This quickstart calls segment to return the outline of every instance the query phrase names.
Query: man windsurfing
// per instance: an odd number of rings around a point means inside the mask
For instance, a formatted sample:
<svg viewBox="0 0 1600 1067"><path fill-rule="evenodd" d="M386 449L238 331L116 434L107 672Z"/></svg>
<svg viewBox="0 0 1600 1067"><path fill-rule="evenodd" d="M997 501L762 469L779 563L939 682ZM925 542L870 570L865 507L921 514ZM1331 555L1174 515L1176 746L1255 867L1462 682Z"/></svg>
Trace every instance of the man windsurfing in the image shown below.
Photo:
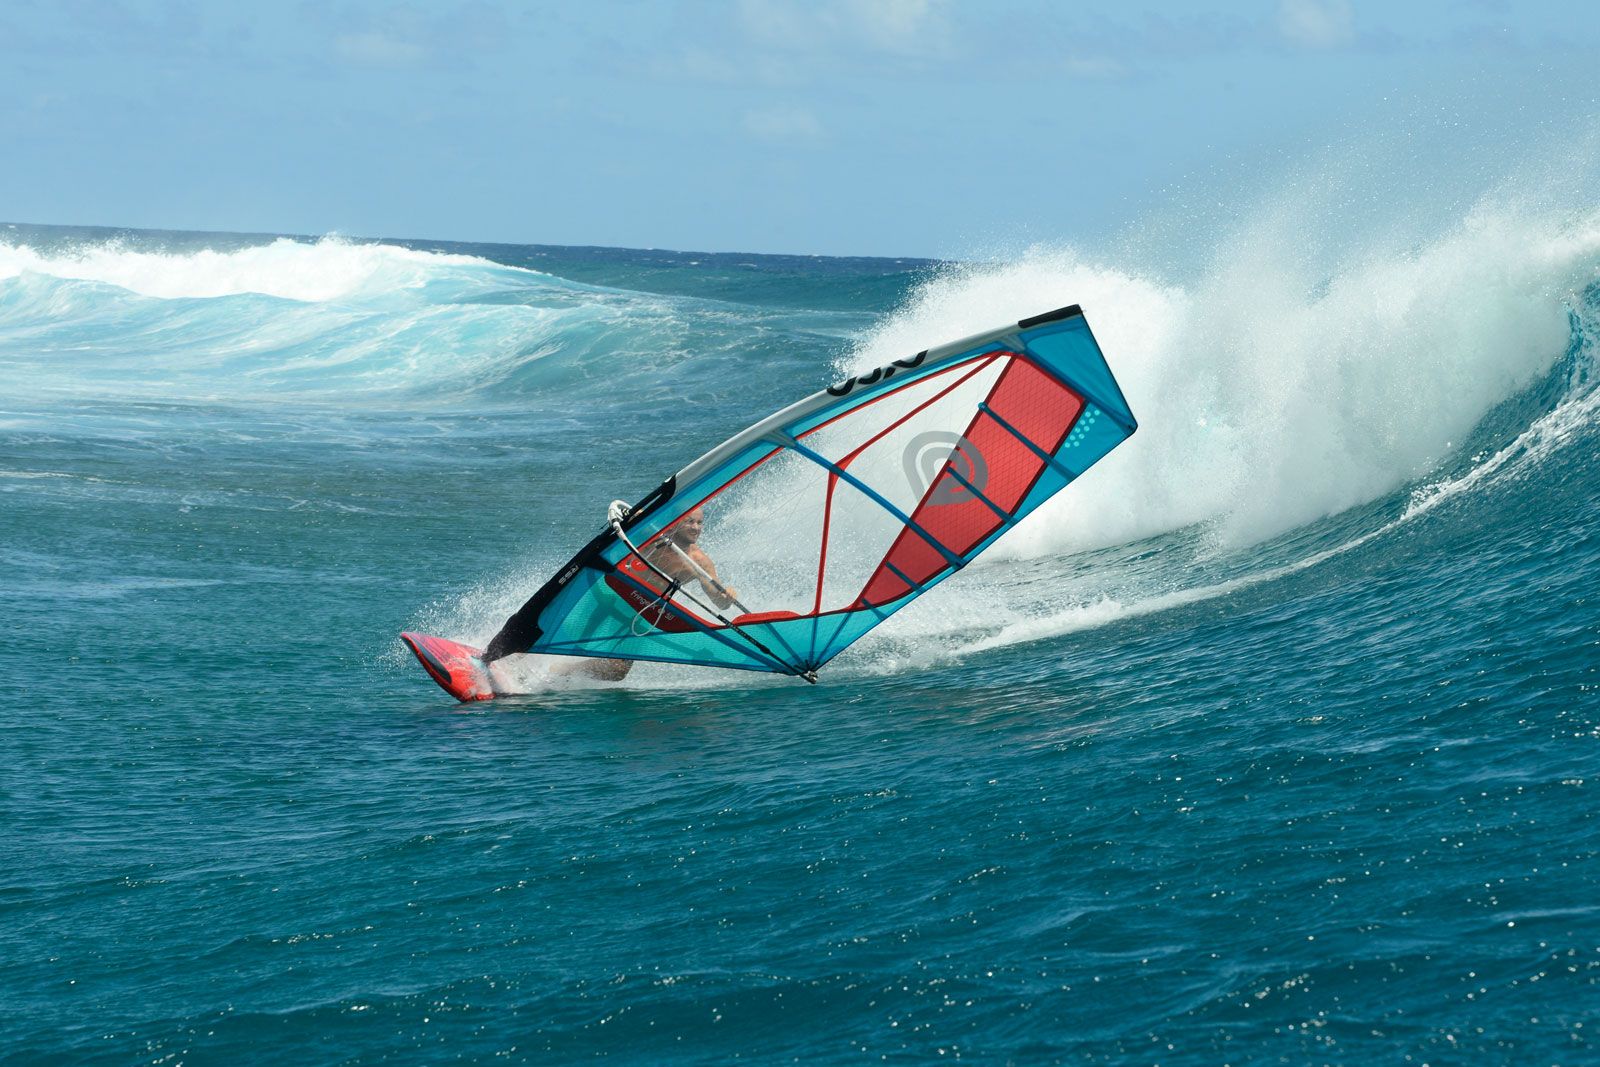
<svg viewBox="0 0 1600 1067"><path fill-rule="evenodd" d="M641 618L645 623L658 620L676 588L698 582L705 597L721 610L739 602L737 591L719 582L715 565L699 544L705 521L703 508L697 507L685 513L661 538L642 549L642 557L648 566L647 572L655 582L664 574L673 584L661 598L662 603L636 611L626 620L631 630ZM635 664L633 660L610 658L584 658L569 664L559 664L551 670L557 676L578 670L600 680L616 681L625 678Z"/></svg>

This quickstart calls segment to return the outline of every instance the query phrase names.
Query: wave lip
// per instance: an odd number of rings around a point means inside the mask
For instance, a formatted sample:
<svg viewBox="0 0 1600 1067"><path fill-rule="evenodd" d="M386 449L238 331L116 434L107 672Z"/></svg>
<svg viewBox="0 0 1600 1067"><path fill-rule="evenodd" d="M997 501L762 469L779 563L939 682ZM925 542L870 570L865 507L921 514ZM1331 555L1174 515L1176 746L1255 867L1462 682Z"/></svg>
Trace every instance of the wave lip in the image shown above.
<svg viewBox="0 0 1600 1067"><path fill-rule="evenodd" d="M67 280L105 283L147 297L162 299L204 299L251 293L304 302L332 301L363 292L415 288L434 280L442 270L537 273L499 265L474 256L414 250L390 244L355 242L330 235L314 242L281 237L269 243L230 250L202 249L185 253L141 250L121 241L84 244L47 252L24 244L0 243L0 282L28 273Z"/></svg>

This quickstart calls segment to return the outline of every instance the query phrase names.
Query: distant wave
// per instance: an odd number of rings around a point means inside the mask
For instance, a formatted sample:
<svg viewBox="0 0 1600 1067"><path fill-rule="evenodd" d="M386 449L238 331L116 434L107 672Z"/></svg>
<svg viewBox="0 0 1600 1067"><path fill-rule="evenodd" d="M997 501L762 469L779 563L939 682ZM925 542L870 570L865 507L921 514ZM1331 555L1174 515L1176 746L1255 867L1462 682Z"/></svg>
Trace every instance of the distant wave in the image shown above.
<svg viewBox="0 0 1600 1067"><path fill-rule="evenodd" d="M54 278L105 283L144 296L164 299L211 298L250 293L306 302L332 301L366 292L413 288L435 278L442 268L500 271L514 270L477 257L418 251L389 244L350 242L333 236L313 242L282 238L261 245L226 251L206 249L183 253L143 250L126 241L81 244L63 250L41 251L27 245L0 242L0 282L30 272Z"/></svg>
<svg viewBox="0 0 1600 1067"><path fill-rule="evenodd" d="M663 403L685 388L662 377L692 362L708 381L734 380L728 370L757 350L782 361L794 348L770 339L819 326L832 332L833 314L733 306L714 301L588 284L472 256L326 238L313 242L282 238L233 250L155 251L121 240L48 250L0 241L0 362L30 386L57 395L328 402L525 403L529 399L582 402L601 391L620 401Z"/></svg>

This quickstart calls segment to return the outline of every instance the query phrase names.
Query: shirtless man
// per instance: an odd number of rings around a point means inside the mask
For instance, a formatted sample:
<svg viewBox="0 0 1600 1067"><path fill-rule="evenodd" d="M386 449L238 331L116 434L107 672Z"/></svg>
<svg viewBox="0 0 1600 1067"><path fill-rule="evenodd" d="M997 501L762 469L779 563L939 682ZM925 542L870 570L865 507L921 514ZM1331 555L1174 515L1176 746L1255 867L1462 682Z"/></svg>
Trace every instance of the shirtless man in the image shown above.
<svg viewBox="0 0 1600 1067"><path fill-rule="evenodd" d="M659 540L644 552L646 559L658 569L683 585L699 581L707 598L719 608L725 608L735 603L738 592L719 583L714 563L698 544L705 522L703 509L695 508L685 514L674 525L668 538ZM707 582L701 577L701 572L711 580Z"/></svg>
<svg viewBox="0 0 1600 1067"><path fill-rule="evenodd" d="M659 539L642 551L648 563L684 587L697 582L701 585L700 594L721 610L737 602L737 591L720 583L714 563L698 544L705 522L703 510L697 507L686 513L673 525L667 537ZM632 670L634 660L596 658L582 660L567 669L578 670L601 680L621 680Z"/></svg>

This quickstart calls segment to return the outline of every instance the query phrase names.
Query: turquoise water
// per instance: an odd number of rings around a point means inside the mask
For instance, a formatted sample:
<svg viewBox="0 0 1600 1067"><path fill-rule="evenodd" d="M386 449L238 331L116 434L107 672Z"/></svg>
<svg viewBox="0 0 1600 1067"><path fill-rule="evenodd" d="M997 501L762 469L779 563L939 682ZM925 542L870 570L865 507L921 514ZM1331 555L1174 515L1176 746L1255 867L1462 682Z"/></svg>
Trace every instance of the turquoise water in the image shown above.
<svg viewBox="0 0 1600 1067"><path fill-rule="evenodd" d="M1055 249L962 268L911 261L0 228L0 613L9 623L0 800L0 1051L9 1062L673 1062L975 1059L984 1062L1575 1062L1593 1059L1600 1020L1600 700L1600 399L1592 378L1600 226L1479 215L1423 241L1302 272L1214 265L1180 277ZM829 666L819 684L642 664L624 684L540 683L491 706L457 706L428 681L394 636L413 628L480 642L601 524L608 500L634 497L744 424L854 369L1072 301L1082 303L1142 425L1140 433L975 565Z"/></svg>

